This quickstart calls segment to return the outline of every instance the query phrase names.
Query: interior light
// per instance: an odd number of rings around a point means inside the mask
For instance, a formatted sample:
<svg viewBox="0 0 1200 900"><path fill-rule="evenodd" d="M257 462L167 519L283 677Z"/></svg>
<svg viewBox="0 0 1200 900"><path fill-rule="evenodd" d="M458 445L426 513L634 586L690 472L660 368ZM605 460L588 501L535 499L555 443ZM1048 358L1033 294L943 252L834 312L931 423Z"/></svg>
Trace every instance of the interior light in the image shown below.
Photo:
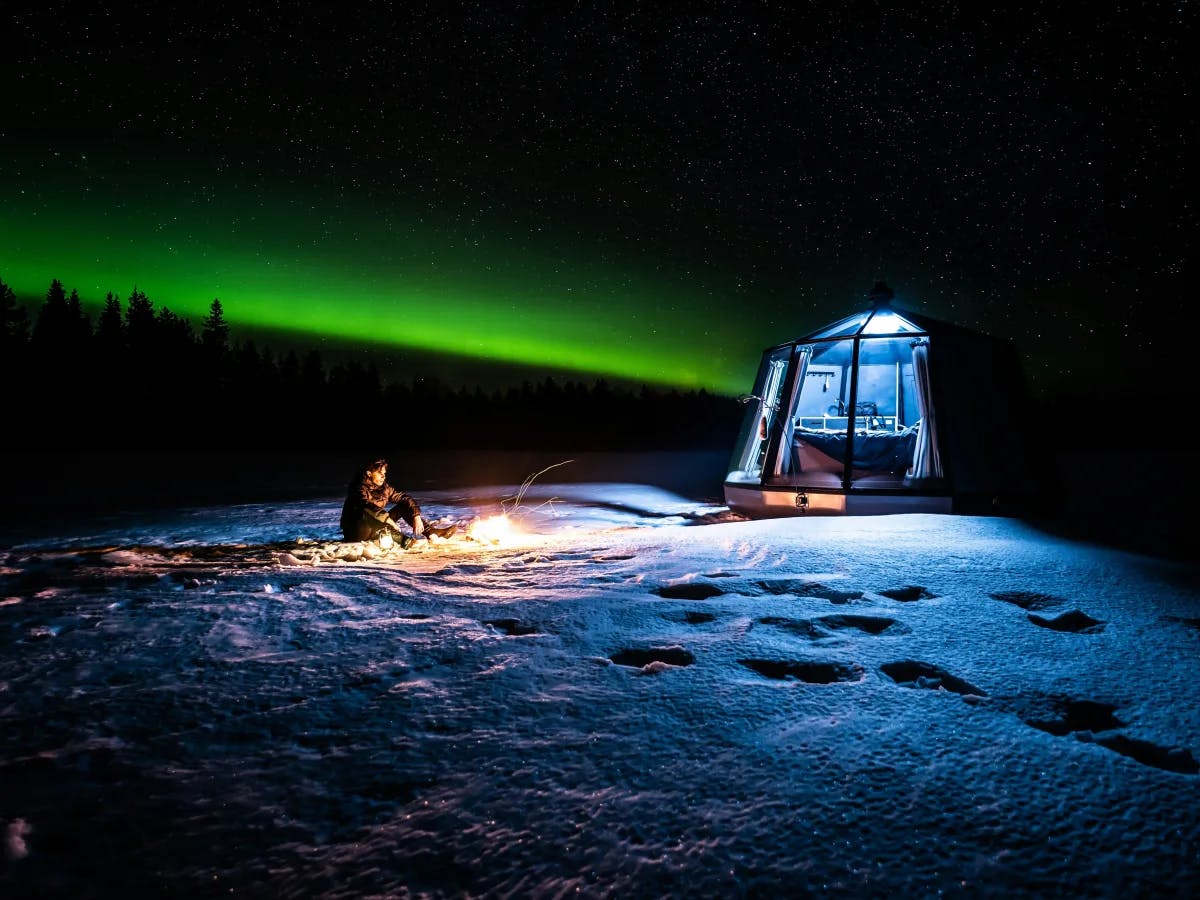
<svg viewBox="0 0 1200 900"><path fill-rule="evenodd" d="M898 332L901 328L900 319L895 313L889 310L877 310L868 323L863 333L868 334L889 334Z"/></svg>

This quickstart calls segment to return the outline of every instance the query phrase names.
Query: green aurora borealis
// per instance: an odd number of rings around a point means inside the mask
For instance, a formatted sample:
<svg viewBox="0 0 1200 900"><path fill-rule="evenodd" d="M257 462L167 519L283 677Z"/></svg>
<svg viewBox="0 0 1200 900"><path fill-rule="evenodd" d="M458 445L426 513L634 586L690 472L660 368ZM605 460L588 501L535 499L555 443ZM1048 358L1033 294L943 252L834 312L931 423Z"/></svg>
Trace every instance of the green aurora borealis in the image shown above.
<svg viewBox="0 0 1200 900"><path fill-rule="evenodd" d="M345 10L335 5L158 4L6 7L4 114L0 119L0 276L27 306L39 307L53 278L78 294L93 317L109 292L125 303L134 289L196 326L220 298L234 338L275 351L317 349L325 363L370 360L386 381L428 377L463 386L501 387L546 375L738 394L751 389L762 351L864 308L872 283L886 280L901 307L1014 341L1037 394L1137 393L1130 359L1183 366L1192 292L1186 283L1198 227L1188 176L1195 134L1188 35L1194 11L1170 4L1107 9L1082 19L1051 5L1015 18L1007 8L870 7L729 5L663 14L642 4L549 8L473 3Z"/></svg>
<svg viewBox="0 0 1200 900"><path fill-rule="evenodd" d="M460 202L409 204L360 188L275 181L216 171L202 176L178 164L151 172L103 165L82 154L51 160L51 178L40 163L34 191L12 178L0 223L0 275L26 304L40 304L52 277L77 292L93 316L110 291L124 302L136 286L156 305L199 323L218 297L235 334L241 325L288 335L296 347L316 346L321 338L464 357L727 394L748 390L762 347L779 339L731 308L735 282L683 259L619 244L600 231L559 227L545 217L483 215Z"/></svg>

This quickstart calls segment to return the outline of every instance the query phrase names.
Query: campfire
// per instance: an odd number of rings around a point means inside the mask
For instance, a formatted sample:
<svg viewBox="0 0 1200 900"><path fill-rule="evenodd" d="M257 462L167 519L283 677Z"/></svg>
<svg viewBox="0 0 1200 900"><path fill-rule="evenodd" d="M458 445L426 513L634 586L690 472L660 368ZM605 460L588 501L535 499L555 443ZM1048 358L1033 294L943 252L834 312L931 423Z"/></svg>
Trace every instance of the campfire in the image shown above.
<svg viewBox="0 0 1200 900"><path fill-rule="evenodd" d="M505 513L473 521L467 530L467 537L484 544L499 545L511 543L523 534L519 526Z"/></svg>

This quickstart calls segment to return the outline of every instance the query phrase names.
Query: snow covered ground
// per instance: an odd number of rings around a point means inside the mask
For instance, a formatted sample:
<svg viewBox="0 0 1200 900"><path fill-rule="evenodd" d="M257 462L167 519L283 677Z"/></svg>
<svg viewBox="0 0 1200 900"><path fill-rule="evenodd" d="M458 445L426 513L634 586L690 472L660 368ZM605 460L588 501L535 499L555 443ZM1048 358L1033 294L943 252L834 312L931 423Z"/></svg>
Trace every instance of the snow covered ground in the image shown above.
<svg viewBox="0 0 1200 900"><path fill-rule="evenodd" d="M637 482L558 483L539 483L418 492L429 517L463 526L454 538L386 552L336 540L340 496L88 515L51 532L28 529L0 546L0 897L210 896L343 897L1189 896L1200 887L1200 586L1194 565L1073 541L1014 519L924 515L743 521L722 508ZM505 512L520 531L500 540L470 538L468 526Z"/></svg>

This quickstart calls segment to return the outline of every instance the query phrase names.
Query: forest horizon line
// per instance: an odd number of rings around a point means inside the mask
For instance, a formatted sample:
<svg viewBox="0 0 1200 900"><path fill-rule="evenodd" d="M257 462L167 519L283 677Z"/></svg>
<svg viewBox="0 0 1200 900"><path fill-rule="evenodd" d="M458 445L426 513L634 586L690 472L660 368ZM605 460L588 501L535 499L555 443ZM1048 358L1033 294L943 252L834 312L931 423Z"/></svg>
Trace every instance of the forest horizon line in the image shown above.
<svg viewBox="0 0 1200 900"><path fill-rule="evenodd" d="M552 374L524 379L519 385L456 385L417 371L406 380L387 380L373 360L347 359L329 363L318 348L276 350L253 339L237 340L223 303L215 297L199 325L134 288L125 300L109 291L94 322L77 292L54 277L41 304L32 313L0 277L0 351L6 385L28 384L33 390L11 394L8 415L36 445L59 446L66 440L94 448L120 441L144 446L217 446L231 443L270 443L269 433L316 413L335 422L305 434L308 446L328 450L361 442L366 433L382 444L416 431L437 435L442 447L468 446L504 449L529 446L607 449L668 449L731 447L744 413L736 398L695 390L630 385L600 376L588 382ZM80 385L98 389L98 402L78 403ZM71 408L70 416L47 415L47 395L55 398L52 409Z"/></svg>
<svg viewBox="0 0 1200 900"><path fill-rule="evenodd" d="M146 447L271 446L279 429L303 426L305 446L334 450L360 443L369 432L377 446L423 432L446 448L643 450L733 448L747 411L738 398L698 389L665 388L599 376L589 382L551 370L506 377L503 384L457 383L415 365L406 378L385 378L375 360L348 357L330 362L318 348L277 350L250 337L236 342L222 302L215 297L199 326L134 288L124 301L110 291L94 323L76 292L52 278L44 300L32 313L0 275L0 372L9 395L5 415L28 447L110 447L120 443ZM1115 408L1137 408L1144 399L1136 387L1101 395L1089 385L1030 401L1028 422L1040 422L1041 440L1054 447L1091 447L1101 439L1077 423L1103 420ZM1143 432L1127 430L1105 435L1103 446L1191 449L1191 440L1180 430L1156 432L1150 440Z"/></svg>

